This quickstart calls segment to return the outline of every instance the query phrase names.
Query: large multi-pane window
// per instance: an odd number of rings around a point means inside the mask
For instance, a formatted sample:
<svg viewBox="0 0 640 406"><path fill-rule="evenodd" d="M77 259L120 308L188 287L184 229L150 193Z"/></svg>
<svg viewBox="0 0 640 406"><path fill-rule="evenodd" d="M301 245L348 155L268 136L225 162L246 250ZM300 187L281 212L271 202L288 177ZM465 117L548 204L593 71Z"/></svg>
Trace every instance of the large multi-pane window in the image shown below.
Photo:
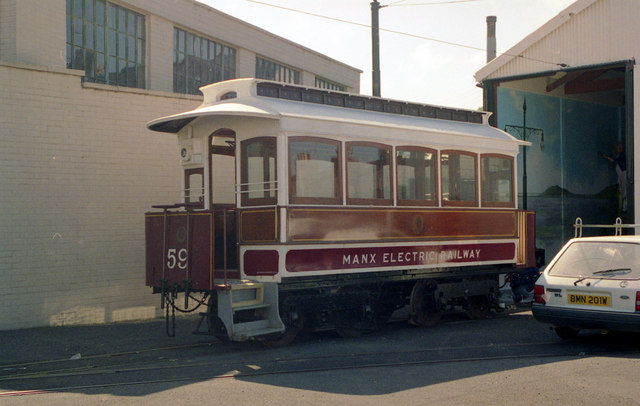
<svg viewBox="0 0 640 406"><path fill-rule="evenodd" d="M295 84L300 84L300 71L294 69L269 60L260 57L256 57L256 78L276 81Z"/></svg>
<svg viewBox="0 0 640 406"><path fill-rule="evenodd" d="M437 170L436 151L429 149L417 147L398 147L396 150L396 167L398 204L403 205L437 205Z"/></svg>
<svg viewBox="0 0 640 406"><path fill-rule="evenodd" d="M340 204L342 192L340 179L341 165L340 142L331 140L312 137L294 137L289 141L289 153L290 199L291 203Z"/></svg>
<svg viewBox="0 0 640 406"><path fill-rule="evenodd" d="M316 77L315 80L315 87L321 88L324 89L340 91L346 91L346 87L345 86L329 80L318 77Z"/></svg>
<svg viewBox="0 0 640 406"><path fill-rule="evenodd" d="M442 197L444 206L445 205L477 206L477 159L475 154L461 151L442 151L441 156L442 188Z"/></svg>
<svg viewBox="0 0 640 406"><path fill-rule="evenodd" d="M225 80L236 78L236 50L230 47L174 27L174 82L173 87L175 93L199 94L199 88L205 85Z"/></svg>
<svg viewBox="0 0 640 406"><path fill-rule="evenodd" d="M66 0L67 31L67 68L85 70L85 81L132 87L145 88L145 20L144 16L120 6L104 0Z"/></svg>
<svg viewBox="0 0 640 406"><path fill-rule="evenodd" d="M482 181L482 204L485 206L499 206L514 207L513 184L513 158L505 156L495 155L483 155L481 159Z"/></svg>

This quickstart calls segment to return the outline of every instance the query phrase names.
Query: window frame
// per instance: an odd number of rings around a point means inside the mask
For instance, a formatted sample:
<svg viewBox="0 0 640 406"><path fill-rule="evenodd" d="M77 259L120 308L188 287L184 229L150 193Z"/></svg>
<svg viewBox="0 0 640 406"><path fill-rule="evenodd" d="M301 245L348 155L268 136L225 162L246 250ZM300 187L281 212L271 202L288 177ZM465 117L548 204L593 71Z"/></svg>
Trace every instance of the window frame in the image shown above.
<svg viewBox="0 0 640 406"><path fill-rule="evenodd" d="M323 89L338 91L345 92L347 91L347 86L341 84L319 76L315 76L315 87Z"/></svg>
<svg viewBox="0 0 640 406"><path fill-rule="evenodd" d="M373 142L357 141L352 141L350 142L345 142L345 171L346 177L345 181L346 187L346 200L348 205L368 205L393 206L394 176L393 177L394 163L393 149L391 145ZM353 198L349 196L349 158L351 150L353 146L362 146L373 147L381 149L385 149L388 151L389 161L388 166L389 164L389 198ZM384 185L384 177L383 180L383 187ZM382 189L383 193L384 195L384 189Z"/></svg>
<svg viewBox="0 0 640 406"><path fill-rule="evenodd" d="M513 156L495 153L487 153L485 154L480 154L480 177L481 183L480 200L483 207L496 207L515 208L515 160ZM504 202L484 201L484 190L483 169L484 168L483 161L484 158L498 158L505 159L511 162L511 191L510 195L511 201L509 202Z"/></svg>
<svg viewBox="0 0 640 406"><path fill-rule="evenodd" d="M238 63L237 59L238 51L233 47L207 37L202 36L180 27L174 25L173 30L173 92L181 94L200 94L199 88L208 84L236 78Z"/></svg>
<svg viewBox="0 0 640 406"><path fill-rule="evenodd" d="M66 0L66 53L68 69L80 69L85 71L84 81L110 85L146 89L146 71L147 25L146 16L122 5L106 0L79 0L82 10L76 12L73 0ZM97 10L101 10L100 21ZM81 25L78 31L75 25Z"/></svg>
<svg viewBox="0 0 640 406"><path fill-rule="evenodd" d="M278 162L277 139L275 136L261 136L247 139L240 142L240 158L241 162L240 167L240 173L241 181L239 187L241 206L268 206L277 204L278 194ZM248 190L244 190L244 185L248 184L248 175L247 171L248 165L247 147L255 142L269 141L272 144L274 161L274 179L272 182L275 186L275 192L273 197L248 198ZM265 189L264 193L268 193Z"/></svg>
<svg viewBox="0 0 640 406"><path fill-rule="evenodd" d="M328 138L311 136L293 136L288 138L287 147L287 161L289 189L288 193L290 204L307 204L336 205L341 205L343 200L343 186L342 175L343 171L342 154L342 143L341 141ZM322 143L335 146L337 147L337 161L334 167L334 197L330 198L324 197L298 197L293 195L296 189L296 183L292 174L291 143L297 141Z"/></svg>
<svg viewBox="0 0 640 406"><path fill-rule="evenodd" d="M463 150L451 149L441 150L439 154L440 178L440 183L441 187L440 191L440 195L443 207L479 207L479 193L478 154L473 152ZM474 171L475 193L475 201L465 200L445 200L443 186L444 188L444 171L442 167L442 160L444 155L449 155L454 154L469 156L474 159Z"/></svg>
<svg viewBox="0 0 640 406"><path fill-rule="evenodd" d="M301 84L302 76L301 70L284 64L262 56L255 56L255 78L293 84Z"/></svg>
<svg viewBox="0 0 640 406"><path fill-rule="evenodd" d="M435 149L426 147L411 145L395 146L395 152L394 156L396 195L397 206L425 206L432 207L437 206L440 199L439 161L439 152ZM397 156L399 150L413 150L428 153L432 153L434 156L434 183L435 181L434 190L434 200L401 199L399 193L400 193L399 186L398 155Z"/></svg>
<svg viewBox="0 0 640 406"><path fill-rule="evenodd" d="M195 208L204 208L205 194L205 190L204 167L198 167L196 168L188 168L184 170L184 200L186 204L198 204ZM196 201L192 202L190 192L193 188L190 181L190 175L201 175L201 183L200 187L201 193L201 200Z"/></svg>
<svg viewBox="0 0 640 406"><path fill-rule="evenodd" d="M209 170L208 174L209 178L209 187L208 189L210 206L213 211L214 206L213 179L213 159L212 155L221 155L228 156L233 158L234 165L233 169L234 179L234 186L237 182L236 168L235 164L236 160L236 132L227 128L221 128L211 133L208 138L209 154ZM213 141L216 136L231 138L233 138L233 146L214 146ZM234 207L237 201L234 194Z"/></svg>

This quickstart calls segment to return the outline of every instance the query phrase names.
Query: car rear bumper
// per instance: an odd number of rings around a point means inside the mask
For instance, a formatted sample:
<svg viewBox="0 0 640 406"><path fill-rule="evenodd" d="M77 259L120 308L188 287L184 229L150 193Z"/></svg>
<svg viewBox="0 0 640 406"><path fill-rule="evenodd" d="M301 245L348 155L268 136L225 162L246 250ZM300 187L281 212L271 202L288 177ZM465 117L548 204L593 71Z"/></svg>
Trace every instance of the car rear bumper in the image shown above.
<svg viewBox="0 0 640 406"><path fill-rule="evenodd" d="M617 331L640 332L640 313L623 313L607 311L562 308L533 303L532 306L532 312L535 319L540 322L551 324L555 326L572 327L583 329L603 329Z"/></svg>

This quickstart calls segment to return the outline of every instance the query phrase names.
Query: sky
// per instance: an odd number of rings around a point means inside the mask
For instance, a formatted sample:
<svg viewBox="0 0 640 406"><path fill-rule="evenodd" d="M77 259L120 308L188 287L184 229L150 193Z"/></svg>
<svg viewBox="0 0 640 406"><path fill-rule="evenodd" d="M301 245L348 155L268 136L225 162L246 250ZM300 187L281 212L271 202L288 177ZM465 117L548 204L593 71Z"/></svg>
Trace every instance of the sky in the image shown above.
<svg viewBox="0 0 640 406"><path fill-rule="evenodd" d="M486 16L493 15L497 17L496 31L498 52L504 52L558 14L576 0L379 0L382 7L379 12L380 38L381 97L458 108L479 109L482 105L482 91L476 85L474 74L486 64ZM214 8L363 71L360 80L360 93L371 96L371 0L197 0ZM321 18L310 14L325 16L330 18ZM458 46L438 41L464 45Z"/></svg>

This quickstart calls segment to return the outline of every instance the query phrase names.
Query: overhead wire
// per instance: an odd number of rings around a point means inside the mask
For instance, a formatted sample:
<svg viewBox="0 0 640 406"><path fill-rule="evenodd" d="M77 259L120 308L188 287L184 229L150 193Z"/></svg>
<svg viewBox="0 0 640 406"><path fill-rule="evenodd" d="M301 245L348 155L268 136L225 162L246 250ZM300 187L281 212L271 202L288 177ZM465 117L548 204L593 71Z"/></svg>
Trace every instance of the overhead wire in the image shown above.
<svg viewBox="0 0 640 406"><path fill-rule="evenodd" d="M249 2L275 8L315 17L362 27L371 29L370 25L333 17L323 15L277 5L256 0L246 0ZM380 28L378 30L390 33L438 43L472 50L486 52L485 48L478 47L430 37L390 29ZM521 54L512 54L505 52L496 51L496 54L501 55L509 56L552 65L556 65L562 67L568 67L568 65L563 63L552 62L540 59L525 56ZM449 2L431 3L427 3L424 5L439 4L458 2L481 1L479 0L454 0ZM414 5L421 5L419 4L411 4ZM390 4L397 4L397 2Z"/></svg>
<svg viewBox="0 0 640 406"><path fill-rule="evenodd" d="M411 6L440 5L460 3L483 1L484 0L454 0L438 2L420 3L402 4L398 4L406 1L408 0L400 0L395 2L384 6L385 7L394 7Z"/></svg>

